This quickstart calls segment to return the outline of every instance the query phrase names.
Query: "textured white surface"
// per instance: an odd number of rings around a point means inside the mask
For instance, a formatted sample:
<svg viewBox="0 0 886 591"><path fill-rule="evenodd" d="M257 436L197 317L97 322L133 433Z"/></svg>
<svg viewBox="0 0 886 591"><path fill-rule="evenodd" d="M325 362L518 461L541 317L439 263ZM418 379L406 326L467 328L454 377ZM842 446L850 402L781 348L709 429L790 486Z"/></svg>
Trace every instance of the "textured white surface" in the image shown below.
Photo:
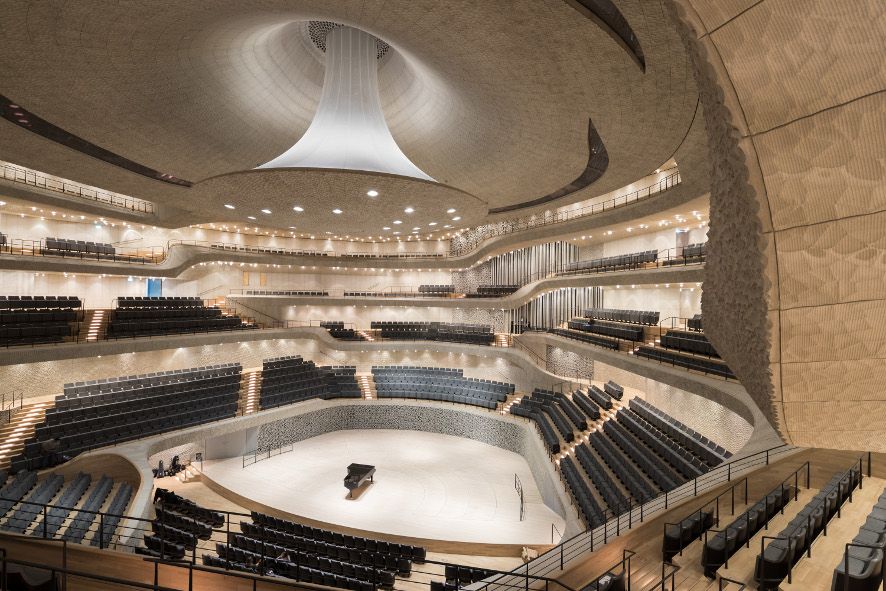
<svg viewBox="0 0 886 591"><path fill-rule="evenodd" d="M226 488L256 501L296 515L358 529L421 538L483 543L532 544L550 543L551 522L563 531L564 519L544 505L526 461L517 454L471 440L445 435L413 431L381 430L331 432L296 444L294 450L243 469L240 457L205 464L206 475ZM354 462L376 465L375 482L351 500L343 484L347 465ZM515 472L523 483L526 506L526 520L519 521L519 500L513 485Z"/></svg>
<svg viewBox="0 0 886 591"><path fill-rule="evenodd" d="M336 27L326 37L326 68L322 93L315 116L307 130L297 143L281 155L257 168L298 167L343 169L381 172L434 180L410 161L395 142L386 123L379 97L378 79L377 42L372 35L350 27Z"/></svg>

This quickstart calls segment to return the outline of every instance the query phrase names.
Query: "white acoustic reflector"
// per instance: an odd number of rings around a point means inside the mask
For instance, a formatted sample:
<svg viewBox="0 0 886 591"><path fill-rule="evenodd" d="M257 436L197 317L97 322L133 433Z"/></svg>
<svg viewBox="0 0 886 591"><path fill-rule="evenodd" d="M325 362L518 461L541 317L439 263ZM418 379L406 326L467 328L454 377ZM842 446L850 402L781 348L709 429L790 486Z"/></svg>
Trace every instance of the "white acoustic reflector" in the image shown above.
<svg viewBox="0 0 886 591"><path fill-rule="evenodd" d="M377 47L376 37L354 28L340 26L331 30L326 37L326 68L323 89L317 111L308 129L295 145L281 155L257 168L324 168L387 173L433 181L430 177L409 160L396 143L386 123L379 98Z"/></svg>

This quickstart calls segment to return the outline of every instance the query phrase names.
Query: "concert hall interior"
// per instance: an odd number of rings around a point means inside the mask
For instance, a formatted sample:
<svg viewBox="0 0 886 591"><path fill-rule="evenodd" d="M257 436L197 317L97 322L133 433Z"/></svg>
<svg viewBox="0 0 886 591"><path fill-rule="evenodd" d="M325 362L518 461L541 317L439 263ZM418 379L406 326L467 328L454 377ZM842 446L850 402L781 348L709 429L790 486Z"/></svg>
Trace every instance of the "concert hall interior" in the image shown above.
<svg viewBox="0 0 886 591"><path fill-rule="evenodd" d="M886 4L881 0L293 0L67 1L23 0L1 6L0 61L0 591L110 590L585 591L877 591L886 577L886 88Z"/></svg>

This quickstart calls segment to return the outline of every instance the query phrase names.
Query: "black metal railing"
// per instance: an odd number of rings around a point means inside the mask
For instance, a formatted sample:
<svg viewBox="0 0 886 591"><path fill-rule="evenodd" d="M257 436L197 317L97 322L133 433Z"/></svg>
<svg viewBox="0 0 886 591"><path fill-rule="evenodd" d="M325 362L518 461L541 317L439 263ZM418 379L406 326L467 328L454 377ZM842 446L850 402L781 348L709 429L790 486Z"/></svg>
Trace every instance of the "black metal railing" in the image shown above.
<svg viewBox="0 0 886 591"><path fill-rule="evenodd" d="M242 459L242 468L245 468L258 462L264 460L289 452L293 451L295 445L291 442L277 447L268 446L251 450L243 454Z"/></svg>

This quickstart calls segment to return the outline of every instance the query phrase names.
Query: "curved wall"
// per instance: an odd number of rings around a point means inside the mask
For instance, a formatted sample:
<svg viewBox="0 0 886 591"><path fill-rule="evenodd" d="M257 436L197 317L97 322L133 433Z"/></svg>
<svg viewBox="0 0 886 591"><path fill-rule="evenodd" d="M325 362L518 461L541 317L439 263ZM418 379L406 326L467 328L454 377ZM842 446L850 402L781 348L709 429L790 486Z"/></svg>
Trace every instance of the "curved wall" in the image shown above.
<svg viewBox="0 0 886 591"><path fill-rule="evenodd" d="M703 303L706 332L763 411L771 418L786 441L803 446L886 451L886 395L881 385L886 377L886 342L883 229L886 219L886 132L883 115L886 110L886 70L883 61L886 6L878 0L849 0L835 4L826 0L762 0L758 2L709 3L697 0L676 0L677 20L693 61L706 121L711 161L711 225Z"/></svg>

